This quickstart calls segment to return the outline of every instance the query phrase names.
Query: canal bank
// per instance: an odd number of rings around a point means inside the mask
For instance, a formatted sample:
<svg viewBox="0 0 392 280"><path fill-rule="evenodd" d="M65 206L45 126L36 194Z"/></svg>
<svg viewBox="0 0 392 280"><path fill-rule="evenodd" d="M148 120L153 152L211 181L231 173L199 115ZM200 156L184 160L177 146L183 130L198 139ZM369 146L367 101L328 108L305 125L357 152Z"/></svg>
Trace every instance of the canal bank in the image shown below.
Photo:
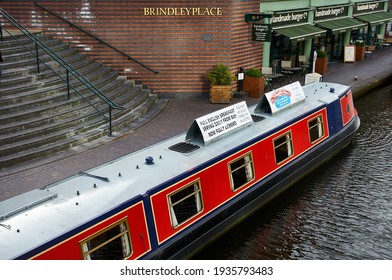
<svg viewBox="0 0 392 280"><path fill-rule="evenodd" d="M33 189L41 188L76 174L82 170L87 170L94 167L174 136L187 130L192 123L194 119L226 106L228 104L211 104L207 96L203 96L199 98L172 99L157 117L141 127L137 129L125 132L121 135L113 138L109 138L103 143L91 144L37 161L10 168L5 168L0 171L0 201ZM328 71L324 76L324 81L340 83L352 86L354 95L357 98L373 88L380 86L392 77L392 50L377 50L371 59L362 62L352 63L333 62L328 65ZM246 98L248 105L256 104L258 99L252 98ZM231 103L243 101L244 99L234 98Z"/></svg>
<svg viewBox="0 0 392 280"><path fill-rule="evenodd" d="M334 82L344 84L351 85L354 98L358 98L370 91L392 80L392 50L376 50L372 55L371 59L355 63L351 63L333 62L328 65L328 72L323 77L324 81Z"/></svg>

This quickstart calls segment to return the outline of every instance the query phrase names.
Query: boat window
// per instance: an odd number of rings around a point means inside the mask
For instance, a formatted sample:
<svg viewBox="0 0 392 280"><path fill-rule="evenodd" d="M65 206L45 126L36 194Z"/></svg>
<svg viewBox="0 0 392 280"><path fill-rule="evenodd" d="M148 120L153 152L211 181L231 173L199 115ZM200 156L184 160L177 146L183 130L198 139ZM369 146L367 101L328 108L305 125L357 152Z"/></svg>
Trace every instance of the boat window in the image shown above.
<svg viewBox="0 0 392 280"><path fill-rule="evenodd" d="M125 259L130 256L132 250L131 245L129 234L129 228L127 223L125 219L88 238L86 241L81 242L81 246L83 258L87 260L120 260Z"/></svg>
<svg viewBox="0 0 392 280"><path fill-rule="evenodd" d="M174 228L180 225L202 211L203 206L201 192L200 184L199 180L188 185L168 196L169 205L171 222Z"/></svg>
<svg viewBox="0 0 392 280"><path fill-rule="evenodd" d="M248 154L229 163L230 178L231 182L231 186L234 191L240 188L246 184L254 179L254 169L252 155L250 152L249 154Z"/></svg>
<svg viewBox="0 0 392 280"><path fill-rule="evenodd" d="M293 151L292 138L291 132L289 132L273 140L274 144L275 155L276 163L278 164L282 162L288 158L293 155Z"/></svg>
<svg viewBox="0 0 392 280"><path fill-rule="evenodd" d="M324 136L323 121L322 116L320 115L313 119L308 122L308 124L310 140L311 143L315 142L315 141Z"/></svg>

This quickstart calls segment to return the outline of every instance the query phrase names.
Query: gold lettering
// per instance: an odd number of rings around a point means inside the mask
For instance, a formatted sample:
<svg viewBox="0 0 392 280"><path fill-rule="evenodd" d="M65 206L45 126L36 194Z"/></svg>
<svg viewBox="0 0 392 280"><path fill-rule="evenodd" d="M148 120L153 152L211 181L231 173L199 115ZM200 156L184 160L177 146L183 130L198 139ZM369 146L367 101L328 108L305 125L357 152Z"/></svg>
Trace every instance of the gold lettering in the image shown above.
<svg viewBox="0 0 392 280"><path fill-rule="evenodd" d="M159 8L159 12L156 13L159 15L167 15L167 10L164 8Z"/></svg>
<svg viewBox="0 0 392 280"><path fill-rule="evenodd" d="M164 8L143 8L143 12L144 16L222 16L223 12L222 13L222 8L216 7L209 8L191 7L183 7L179 8L175 7L168 7Z"/></svg>

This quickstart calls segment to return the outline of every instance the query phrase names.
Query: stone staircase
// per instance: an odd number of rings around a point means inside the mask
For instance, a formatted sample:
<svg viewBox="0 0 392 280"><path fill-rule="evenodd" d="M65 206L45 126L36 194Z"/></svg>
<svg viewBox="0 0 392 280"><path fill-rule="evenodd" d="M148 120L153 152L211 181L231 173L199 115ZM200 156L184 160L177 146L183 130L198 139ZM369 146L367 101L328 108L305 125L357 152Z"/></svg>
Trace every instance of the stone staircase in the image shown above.
<svg viewBox="0 0 392 280"><path fill-rule="evenodd" d="M81 93L82 98L71 90L69 101L67 86L64 82L48 68L41 64L39 74L37 70L36 58L18 42L11 38L5 38L0 43L0 48L3 58L0 88L0 168L5 168L30 161L50 156L56 153L99 139L107 137L109 133L109 122L88 103L93 104L108 117L108 106L90 90L81 84L77 79L70 75L70 85ZM117 72L87 57L60 41L40 34L36 36L66 62L117 105L125 108L122 110L112 109L112 129L114 134L126 128L132 129L153 117L164 107L166 101L160 100L148 88L119 76ZM41 50L39 57L59 73L66 81L66 71ZM28 39L21 36L17 39L34 52L36 46Z"/></svg>

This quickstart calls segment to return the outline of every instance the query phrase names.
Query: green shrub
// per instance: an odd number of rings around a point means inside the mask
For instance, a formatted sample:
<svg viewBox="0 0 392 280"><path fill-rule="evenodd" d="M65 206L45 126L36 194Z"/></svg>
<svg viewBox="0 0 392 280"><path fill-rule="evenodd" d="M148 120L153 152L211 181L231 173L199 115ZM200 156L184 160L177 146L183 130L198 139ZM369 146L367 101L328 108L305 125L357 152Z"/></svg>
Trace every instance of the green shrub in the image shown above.
<svg viewBox="0 0 392 280"><path fill-rule="evenodd" d="M206 75L207 80L213 85L230 85L232 81L236 80L235 76L231 73L229 68L226 65L222 64L218 64L212 69L207 72Z"/></svg>
<svg viewBox="0 0 392 280"><path fill-rule="evenodd" d="M317 53L317 57L320 58L326 58L327 56L326 52L322 51L318 51Z"/></svg>
<svg viewBox="0 0 392 280"><path fill-rule="evenodd" d="M260 70L256 68L251 68L247 70L246 69L245 75L249 77L260 78L262 77L262 74Z"/></svg>

